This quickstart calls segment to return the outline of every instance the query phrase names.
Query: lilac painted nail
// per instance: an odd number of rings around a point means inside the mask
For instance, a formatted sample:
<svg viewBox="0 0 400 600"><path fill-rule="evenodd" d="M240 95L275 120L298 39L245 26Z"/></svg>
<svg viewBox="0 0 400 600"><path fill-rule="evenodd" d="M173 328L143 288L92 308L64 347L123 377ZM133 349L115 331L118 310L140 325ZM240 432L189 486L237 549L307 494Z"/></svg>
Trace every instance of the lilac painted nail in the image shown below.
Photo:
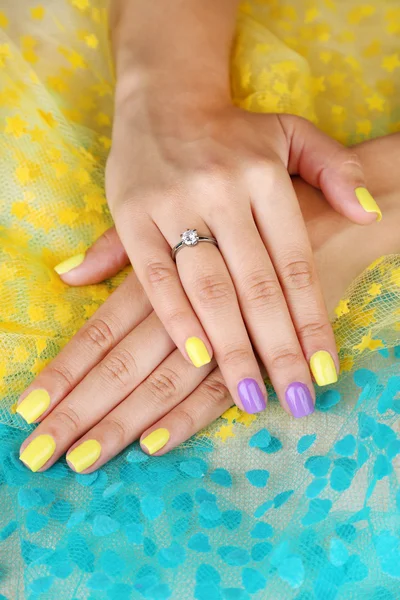
<svg viewBox="0 0 400 600"><path fill-rule="evenodd" d="M294 417L299 418L309 415L314 412L314 403L309 388L303 383L295 382L290 384L286 390L285 395L286 401Z"/></svg>
<svg viewBox="0 0 400 600"><path fill-rule="evenodd" d="M239 382L238 387L238 393L242 403L243 407L246 412L251 414L263 411L266 407L266 401L258 384L254 379L250 378L245 378Z"/></svg>

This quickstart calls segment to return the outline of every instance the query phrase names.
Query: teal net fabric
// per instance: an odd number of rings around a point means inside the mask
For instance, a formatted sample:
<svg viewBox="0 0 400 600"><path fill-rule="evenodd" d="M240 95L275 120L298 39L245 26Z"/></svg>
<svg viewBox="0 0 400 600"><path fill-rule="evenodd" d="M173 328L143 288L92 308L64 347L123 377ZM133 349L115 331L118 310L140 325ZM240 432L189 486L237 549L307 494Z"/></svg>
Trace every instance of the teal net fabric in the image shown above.
<svg viewBox="0 0 400 600"><path fill-rule="evenodd" d="M31 474L18 459L19 447L26 435L11 425L0 425L0 589L7 600L25 599L96 600L154 599L239 600L260 599L333 600L337 599L394 600L400 597L400 490L398 479L400 440L397 431L400 383L399 369L400 347L371 353L361 368L343 377L337 386L319 393L316 412L298 434L276 402L251 426L232 424L236 435L224 442L215 436L199 437L185 447L158 458L145 456L136 444L94 474L74 475L62 460L44 473Z"/></svg>

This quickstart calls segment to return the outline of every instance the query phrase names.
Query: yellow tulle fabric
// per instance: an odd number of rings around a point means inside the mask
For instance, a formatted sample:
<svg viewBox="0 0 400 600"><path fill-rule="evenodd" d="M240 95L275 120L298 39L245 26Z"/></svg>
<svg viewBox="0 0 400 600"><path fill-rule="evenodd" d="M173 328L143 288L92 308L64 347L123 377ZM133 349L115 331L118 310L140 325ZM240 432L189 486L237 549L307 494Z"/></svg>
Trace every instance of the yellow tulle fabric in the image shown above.
<svg viewBox="0 0 400 600"><path fill-rule="evenodd" d="M104 165L110 146L114 81L109 46L107 2L91 0L64 0L39 2L32 0L2 0L0 4L0 396L0 421L12 423L12 406L28 383L96 310L125 276L121 274L109 282L83 288L67 288L52 269L60 261L86 250L111 224L104 195ZM308 118L345 145L400 130L400 9L398 0L375 0L371 2L356 0L251 0L242 4L238 18L238 29L232 60L232 89L235 103L249 110L267 112L291 112ZM344 370L350 370L358 360L381 345L396 346L400 336L400 256L391 256L377 262L357 281L337 309L335 329Z"/></svg>

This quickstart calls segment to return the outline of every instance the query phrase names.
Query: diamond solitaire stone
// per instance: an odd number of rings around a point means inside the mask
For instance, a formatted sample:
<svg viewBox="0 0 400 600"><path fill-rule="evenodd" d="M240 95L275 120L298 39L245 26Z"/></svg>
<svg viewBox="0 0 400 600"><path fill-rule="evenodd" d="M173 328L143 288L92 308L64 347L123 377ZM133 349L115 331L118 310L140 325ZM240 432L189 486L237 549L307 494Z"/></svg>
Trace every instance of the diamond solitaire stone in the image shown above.
<svg viewBox="0 0 400 600"><path fill-rule="evenodd" d="M181 239L184 244L188 246L192 246L197 244L199 241L199 236L196 229L189 229L182 233L181 235Z"/></svg>

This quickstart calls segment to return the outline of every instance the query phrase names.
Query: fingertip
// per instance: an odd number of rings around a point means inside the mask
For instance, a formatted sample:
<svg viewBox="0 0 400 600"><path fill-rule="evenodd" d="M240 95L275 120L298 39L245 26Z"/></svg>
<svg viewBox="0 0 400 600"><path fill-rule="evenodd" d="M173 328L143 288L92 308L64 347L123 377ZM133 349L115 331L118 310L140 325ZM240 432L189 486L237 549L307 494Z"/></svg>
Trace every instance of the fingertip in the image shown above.
<svg viewBox="0 0 400 600"><path fill-rule="evenodd" d="M359 186L355 190L355 194L358 201L364 210L368 215L373 215L373 220L377 222L381 221L383 217L381 210L378 204L375 199L366 187Z"/></svg>

